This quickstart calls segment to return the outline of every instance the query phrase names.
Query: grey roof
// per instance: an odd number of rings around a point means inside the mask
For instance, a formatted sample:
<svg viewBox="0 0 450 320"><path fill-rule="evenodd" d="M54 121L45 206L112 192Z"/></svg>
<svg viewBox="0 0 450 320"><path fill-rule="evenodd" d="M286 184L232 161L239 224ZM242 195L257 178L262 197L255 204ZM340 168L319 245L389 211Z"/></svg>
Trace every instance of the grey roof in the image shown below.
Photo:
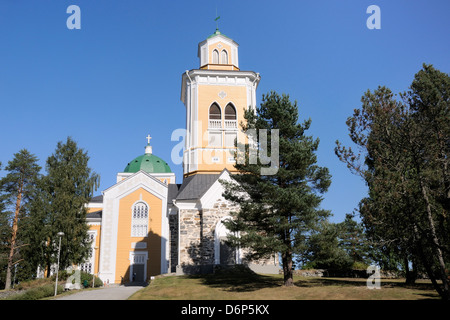
<svg viewBox="0 0 450 320"><path fill-rule="evenodd" d="M168 197L167 199L168 203L172 203L172 200L176 199L179 200L188 200L199 199L213 184L220 176L222 174L197 174L183 179L183 184L168 184ZM103 195L93 197L90 201L90 203L103 203ZM101 215L101 211L93 212L92 214L97 213ZM95 217L91 216L93 218Z"/></svg>
<svg viewBox="0 0 450 320"><path fill-rule="evenodd" d="M88 213L87 212L86 218L89 219L97 219L102 217L102 210L97 211Z"/></svg>
<svg viewBox="0 0 450 320"><path fill-rule="evenodd" d="M99 196L92 197L90 201L88 202L95 203L103 203L103 195L99 195Z"/></svg>
<svg viewBox="0 0 450 320"><path fill-rule="evenodd" d="M168 187L168 194L167 201L170 205L171 204L173 199L175 199L177 195L179 190L180 184L169 184Z"/></svg>
<svg viewBox="0 0 450 320"><path fill-rule="evenodd" d="M219 178L220 174L195 174L197 175L190 176L184 179L182 184L176 197L177 200L182 200L199 199L212 185L215 181Z"/></svg>

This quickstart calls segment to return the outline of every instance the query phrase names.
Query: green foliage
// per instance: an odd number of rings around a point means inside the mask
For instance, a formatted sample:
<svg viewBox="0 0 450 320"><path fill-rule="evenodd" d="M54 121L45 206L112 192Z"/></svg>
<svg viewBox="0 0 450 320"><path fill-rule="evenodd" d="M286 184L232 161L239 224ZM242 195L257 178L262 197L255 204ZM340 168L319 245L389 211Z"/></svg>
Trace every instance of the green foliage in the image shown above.
<svg viewBox="0 0 450 320"><path fill-rule="evenodd" d="M99 287L103 286L103 283L101 279L90 274L86 272L81 272L80 277L81 284L84 285L86 282L87 284L86 288L87 287L92 287L92 280L94 276L94 287Z"/></svg>
<svg viewBox="0 0 450 320"><path fill-rule="evenodd" d="M308 262L305 267L315 269L333 269L346 270L351 268L353 262L348 254L339 246L338 235L338 229L337 225L325 221L320 224L319 231L311 235L308 244L308 249L305 255L308 260Z"/></svg>
<svg viewBox="0 0 450 320"><path fill-rule="evenodd" d="M1 198L0 199L0 289L4 288L5 286L6 272L8 261L9 248L8 245L10 240L11 232L11 226L9 222L9 213L6 211L5 206Z"/></svg>
<svg viewBox="0 0 450 320"><path fill-rule="evenodd" d="M88 282L87 283L87 287L92 287L92 279L94 276L94 287L99 287L103 286L103 282L100 278L96 277L89 273L82 271L80 271L80 285L84 286L84 283ZM69 277L74 275L74 272L68 272L65 270L61 270L58 275L59 282L60 281L66 282ZM71 282L74 284L76 280L74 277ZM56 274L51 277L54 281L56 276Z"/></svg>
<svg viewBox="0 0 450 320"><path fill-rule="evenodd" d="M276 174L262 174L264 166L259 156L256 163L251 163L249 144L239 146L239 150L246 150L244 155L238 155L235 167L241 174L232 175L233 182L223 182L226 189L224 193L225 198L239 205L240 211L233 213L234 219L225 223L226 227L233 232L240 232L239 236L228 236L231 244L249 249L248 259L266 258L271 255L281 253L286 284L292 284L292 257L304 246L306 234L320 221L328 216L329 212L318 208L322 199L319 194L326 192L331 182L331 177L327 168L317 166L315 156L320 141L304 134L311 124L311 120L306 120L302 124L298 123L298 107L296 102L292 103L287 95L281 96L274 92L263 96L263 100L256 113L251 108L245 112L246 123L241 124L243 130L249 134L252 129L256 134L257 141L261 141L260 129L267 130L267 146L272 145L271 129L279 130L279 163L276 163ZM260 154L264 151L269 154L261 142L258 146ZM246 161L240 161L239 156L243 156ZM272 149L270 153L278 151Z"/></svg>
<svg viewBox="0 0 450 320"><path fill-rule="evenodd" d="M367 239L363 224L357 222L353 220L354 216L353 214L347 214L345 220L342 222L337 224L338 232L338 244L348 255L351 260L353 265L369 265L371 262L371 255L373 251L368 242Z"/></svg>
<svg viewBox="0 0 450 320"><path fill-rule="evenodd" d="M47 284L42 286L41 286L30 289L25 292L21 294L14 295L7 300L37 300L42 299L48 297L54 296L55 291L55 287L54 284ZM57 294L61 294L64 290L63 286L59 285L57 287Z"/></svg>
<svg viewBox="0 0 450 320"><path fill-rule="evenodd" d="M16 208L18 195L21 194L20 204L20 210L24 211L25 205L33 193L35 182L38 179L41 168L37 163L38 159L26 149L22 149L17 153L15 153L12 160L8 162L8 164L5 168L7 175L0 180L0 188L5 205L11 207L11 211L14 212Z"/></svg>
<svg viewBox="0 0 450 320"><path fill-rule="evenodd" d="M40 176L39 172L41 168L37 163L38 159L27 150L23 149L13 155L13 159L9 161L5 169L8 173L0 181L0 252L2 260L1 264L5 263L3 259L7 259L4 280L5 289L9 289L12 281L12 269L15 264L20 261L21 265L19 271L29 267L28 262L24 257L23 248L28 245L27 240L22 236L23 230L22 222L29 214L29 203L33 196L36 182Z"/></svg>
<svg viewBox="0 0 450 320"><path fill-rule="evenodd" d="M362 108L355 110L353 116L348 118L349 135L360 151L356 152L350 148L343 147L337 140L336 155L346 163L350 170L364 178L369 188L369 196L360 202L360 213L372 244L379 250L378 255L382 263L392 269L400 265L409 274L409 267L412 263L415 273L421 269L426 271L441 296L445 299L450 299L449 283L445 275L445 261L450 258L450 171L449 161L450 141L450 77L428 65L424 65L422 70L417 73L408 92L401 94L402 101L395 99L393 93L387 87L380 87L373 92L367 91L362 98ZM436 274L444 285L437 285Z"/></svg>
<svg viewBox="0 0 450 320"><path fill-rule="evenodd" d="M89 157L85 151L79 147L75 141L68 137L65 143L58 142L56 150L46 161L46 168L47 174L38 182L36 196L32 204L31 217L28 226L28 235L31 244L30 248L39 259L34 258L34 263L47 267L56 262L59 241L58 232L65 232L61 239L60 270L72 265L82 263L89 253L90 247L90 242L87 235L88 227L85 220L86 212L85 205L92 196L99 183L99 176L88 167Z"/></svg>
<svg viewBox="0 0 450 320"><path fill-rule="evenodd" d="M371 250L368 245L366 239L362 225L353 220L353 215L347 214L345 220L340 223L331 223L327 221L322 221L319 226L310 236L307 241L304 252L298 257L303 269L329 269L345 271L351 269L366 269L370 262L368 257Z"/></svg>

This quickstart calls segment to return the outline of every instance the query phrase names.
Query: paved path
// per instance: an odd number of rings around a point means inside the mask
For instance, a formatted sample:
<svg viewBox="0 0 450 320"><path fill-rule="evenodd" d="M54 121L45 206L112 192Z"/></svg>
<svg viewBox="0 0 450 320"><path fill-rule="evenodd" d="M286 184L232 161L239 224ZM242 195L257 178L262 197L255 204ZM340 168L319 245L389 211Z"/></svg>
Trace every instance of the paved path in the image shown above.
<svg viewBox="0 0 450 320"><path fill-rule="evenodd" d="M134 293L145 287L142 285L137 285L133 286L112 286L98 289L94 290L81 290L80 292L74 293L69 295L54 299L55 300L125 300Z"/></svg>

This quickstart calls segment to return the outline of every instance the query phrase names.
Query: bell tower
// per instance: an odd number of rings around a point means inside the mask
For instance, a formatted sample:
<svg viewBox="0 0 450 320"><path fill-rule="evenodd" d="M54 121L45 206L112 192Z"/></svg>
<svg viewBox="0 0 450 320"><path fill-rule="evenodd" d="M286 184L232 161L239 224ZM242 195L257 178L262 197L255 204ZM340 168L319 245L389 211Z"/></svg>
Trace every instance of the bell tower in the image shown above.
<svg viewBox="0 0 450 320"><path fill-rule="evenodd" d="M183 167L184 177L196 174L212 174L219 173L226 168L231 172L235 171L234 164L235 140L242 143L245 136L239 125L244 119L244 111L251 106L256 110L256 90L260 80L259 74L252 71L243 71L239 69L238 49L240 45L217 30L205 40L198 44L199 68L186 71L182 76L181 99L186 108L186 128L185 147L183 157Z"/></svg>

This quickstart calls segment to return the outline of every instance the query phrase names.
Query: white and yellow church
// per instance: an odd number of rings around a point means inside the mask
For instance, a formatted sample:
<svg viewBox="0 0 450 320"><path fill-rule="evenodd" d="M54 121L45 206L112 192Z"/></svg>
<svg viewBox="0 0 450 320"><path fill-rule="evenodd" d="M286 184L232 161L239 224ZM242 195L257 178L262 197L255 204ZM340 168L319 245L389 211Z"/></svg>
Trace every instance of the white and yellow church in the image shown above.
<svg viewBox="0 0 450 320"><path fill-rule="evenodd" d="M92 240L93 255L80 267L85 271L95 274L106 283L118 283L141 282L149 280L151 276L168 273L184 274L212 272L215 265L246 264L257 272L278 273L278 257L256 263L246 263L242 250L229 248L225 242L228 232L222 222L230 217L230 211L237 209L222 197L223 188L218 179L230 179L230 175L235 173L234 164L235 140L244 141L245 137L238 124L244 120L243 111L250 106L256 108L256 90L260 80L259 74L252 71L243 71L239 69L238 43L217 31L198 45L199 68L190 70L182 74L181 99L186 108L186 133L183 160L183 184L176 184L176 178L166 161L155 155L150 144L150 135L144 154L137 157L127 164L123 171L118 173L116 184L103 191L102 195L94 197L88 204L87 222L90 226L89 235Z"/></svg>

